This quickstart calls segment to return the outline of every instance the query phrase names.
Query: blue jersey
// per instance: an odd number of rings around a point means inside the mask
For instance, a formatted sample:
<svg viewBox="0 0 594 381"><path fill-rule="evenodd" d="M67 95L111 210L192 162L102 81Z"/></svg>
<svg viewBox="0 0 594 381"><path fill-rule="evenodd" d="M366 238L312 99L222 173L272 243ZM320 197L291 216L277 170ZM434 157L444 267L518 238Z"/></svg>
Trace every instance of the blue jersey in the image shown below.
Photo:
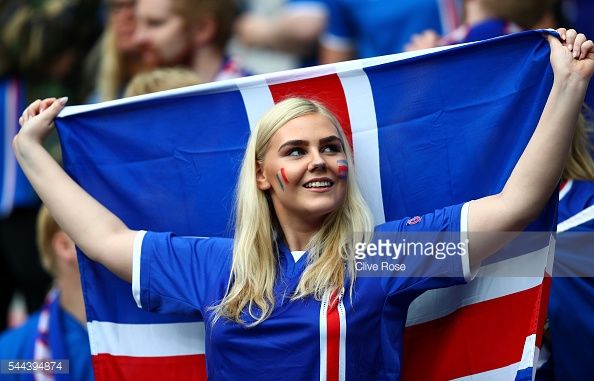
<svg viewBox="0 0 594 381"><path fill-rule="evenodd" d="M270 317L252 329L224 319L213 325L213 312L211 308L224 297L230 275L233 243L231 239L177 237L169 233L145 233L141 244L135 243L133 279L133 292L139 306L151 311L169 313L183 313L203 316L206 328L206 353L208 377L213 380L277 380L281 377L290 380L320 380L320 375L335 371L343 379L394 380L399 378L402 338L409 304L425 290L463 283L468 256L452 256L438 260L431 257L407 256L401 261L414 276L374 277L357 277L351 298L349 283L345 281L345 293L337 300L327 295L320 301L310 298L295 300L290 299L307 264L306 254L295 262L290 251L280 242L278 253L279 271L274 289L275 307ZM459 205L446 208L424 216L391 222L380 226L377 230L384 232L431 232L435 241L460 242L461 216L466 214L466 208ZM255 320L244 312L241 318L249 323Z"/></svg>
<svg viewBox="0 0 594 381"><path fill-rule="evenodd" d="M437 0L329 0L329 16L327 30L322 42L325 46L338 50L347 50L354 49L357 53L357 58L364 58L401 52L406 44L411 40L412 35L428 29L434 30L439 34L449 33L448 24L455 27L456 9L444 9L449 1ZM451 4L449 8L455 7Z"/></svg>
<svg viewBox="0 0 594 381"><path fill-rule="evenodd" d="M594 372L594 305L594 260L592 254L594 243L594 182L573 180L568 182L561 190L558 211L558 235L548 311L550 343L546 348L550 353L550 357L544 367L537 372L537 381L552 380L572 381L592 379Z"/></svg>

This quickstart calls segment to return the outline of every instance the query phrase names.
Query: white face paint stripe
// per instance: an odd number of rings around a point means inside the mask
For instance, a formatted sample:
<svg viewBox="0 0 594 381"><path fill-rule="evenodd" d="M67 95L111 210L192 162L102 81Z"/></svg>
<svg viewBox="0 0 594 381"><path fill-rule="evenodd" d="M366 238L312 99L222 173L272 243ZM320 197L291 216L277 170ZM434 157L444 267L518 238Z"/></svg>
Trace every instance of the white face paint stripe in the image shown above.
<svg viewBox="0 0 594 381"><path fill-rule="evenodd" d="M373 96L369 80L365 72L360 68L349 67L346 71L338 72L344 91L350 117L354 152L355 173L363 195L369 206L376 225L385 223L384 207L381 184L378 133L378 129Z"/></svg>

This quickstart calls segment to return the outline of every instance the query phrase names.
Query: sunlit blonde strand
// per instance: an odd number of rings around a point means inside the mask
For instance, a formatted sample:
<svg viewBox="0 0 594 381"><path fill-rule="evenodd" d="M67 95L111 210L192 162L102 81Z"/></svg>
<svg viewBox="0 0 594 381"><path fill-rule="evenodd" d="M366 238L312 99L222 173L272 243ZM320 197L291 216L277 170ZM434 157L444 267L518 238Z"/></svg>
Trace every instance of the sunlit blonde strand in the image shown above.
<svg viewBox="0 0 594 381"><path fill-rule="evenodd" d="M570 156L568 159L563 175L563 179L568 180L572 179L581 180L594 181L594 162L592 158L592 145L590 141L589 135L592 131L592 127L587 121L583 114L580 114L574 137L572 143Z"/></svg>

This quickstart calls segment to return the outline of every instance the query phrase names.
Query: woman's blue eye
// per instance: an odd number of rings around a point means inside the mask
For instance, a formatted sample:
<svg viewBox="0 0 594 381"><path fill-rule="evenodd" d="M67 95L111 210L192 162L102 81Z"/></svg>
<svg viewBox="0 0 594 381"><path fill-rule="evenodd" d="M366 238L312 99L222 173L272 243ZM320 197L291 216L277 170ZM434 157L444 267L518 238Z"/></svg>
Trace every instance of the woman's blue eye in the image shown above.
<svg viewBox="0 0 594 381"><path fill-rule="evenodd" d="M333 153L340 152L341 150L340 146L339 146L335 144L330 144L332 145L328 145L322 148L322 152L325 153Z"/></svg>
<svg viewBox="0 0 594 381"><path fill-rule="evenodd" d="M304 152L304 150L300 148L293 148L288 152L288 156L301 156Z"/></svg>

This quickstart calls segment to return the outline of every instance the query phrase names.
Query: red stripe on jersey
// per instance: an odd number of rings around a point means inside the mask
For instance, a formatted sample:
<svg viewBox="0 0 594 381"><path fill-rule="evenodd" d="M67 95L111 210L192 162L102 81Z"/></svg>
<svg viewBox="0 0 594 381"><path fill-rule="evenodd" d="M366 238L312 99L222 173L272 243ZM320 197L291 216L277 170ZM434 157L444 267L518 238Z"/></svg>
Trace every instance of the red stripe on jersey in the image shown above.
<svg viewBox="0 0 594 381"><path fill-rule="evenodd" d="M544 286L540 285L527 290L464 307L449 315L432 321L408 327L404 335L402 380L437 380L452 379L479 373L503 367L517 362L521 359L526 337L536 333L539 316L540 297L548 298L548 295L542 295ZM423 355L423 358L412 359L410 354ZM436 348L440 349L440 356L434 356ZM501 311L507 311L503 317Z"/></svg>
<svg viewBox="0 0 594 381"><path fill-rule="evenodd" d="M340 318L338 308L339 300L334 291L330 296L327 311L327 374L326 381L339 381L339 362L340 340Z"/></svg>
<svg viewBox="0 0 594 381"><path fill-rule="evenodd" d="M277 103L287 98L299 96L305 98L317 100L323 103L337 118L342 127L344 132L351 147L353 147L351 126L347 103L341 81L337 74L332 74L321 77L301 80L286 83L270 85L270 89L274 102Z"/></svg>
<svg viewBox="0 0 594 381"><path fill-rule="evenodd" d="M281 168L281 173L282 177L286 184L289 184L289 181L286 175L285 170L284 168Z"/></svg>

